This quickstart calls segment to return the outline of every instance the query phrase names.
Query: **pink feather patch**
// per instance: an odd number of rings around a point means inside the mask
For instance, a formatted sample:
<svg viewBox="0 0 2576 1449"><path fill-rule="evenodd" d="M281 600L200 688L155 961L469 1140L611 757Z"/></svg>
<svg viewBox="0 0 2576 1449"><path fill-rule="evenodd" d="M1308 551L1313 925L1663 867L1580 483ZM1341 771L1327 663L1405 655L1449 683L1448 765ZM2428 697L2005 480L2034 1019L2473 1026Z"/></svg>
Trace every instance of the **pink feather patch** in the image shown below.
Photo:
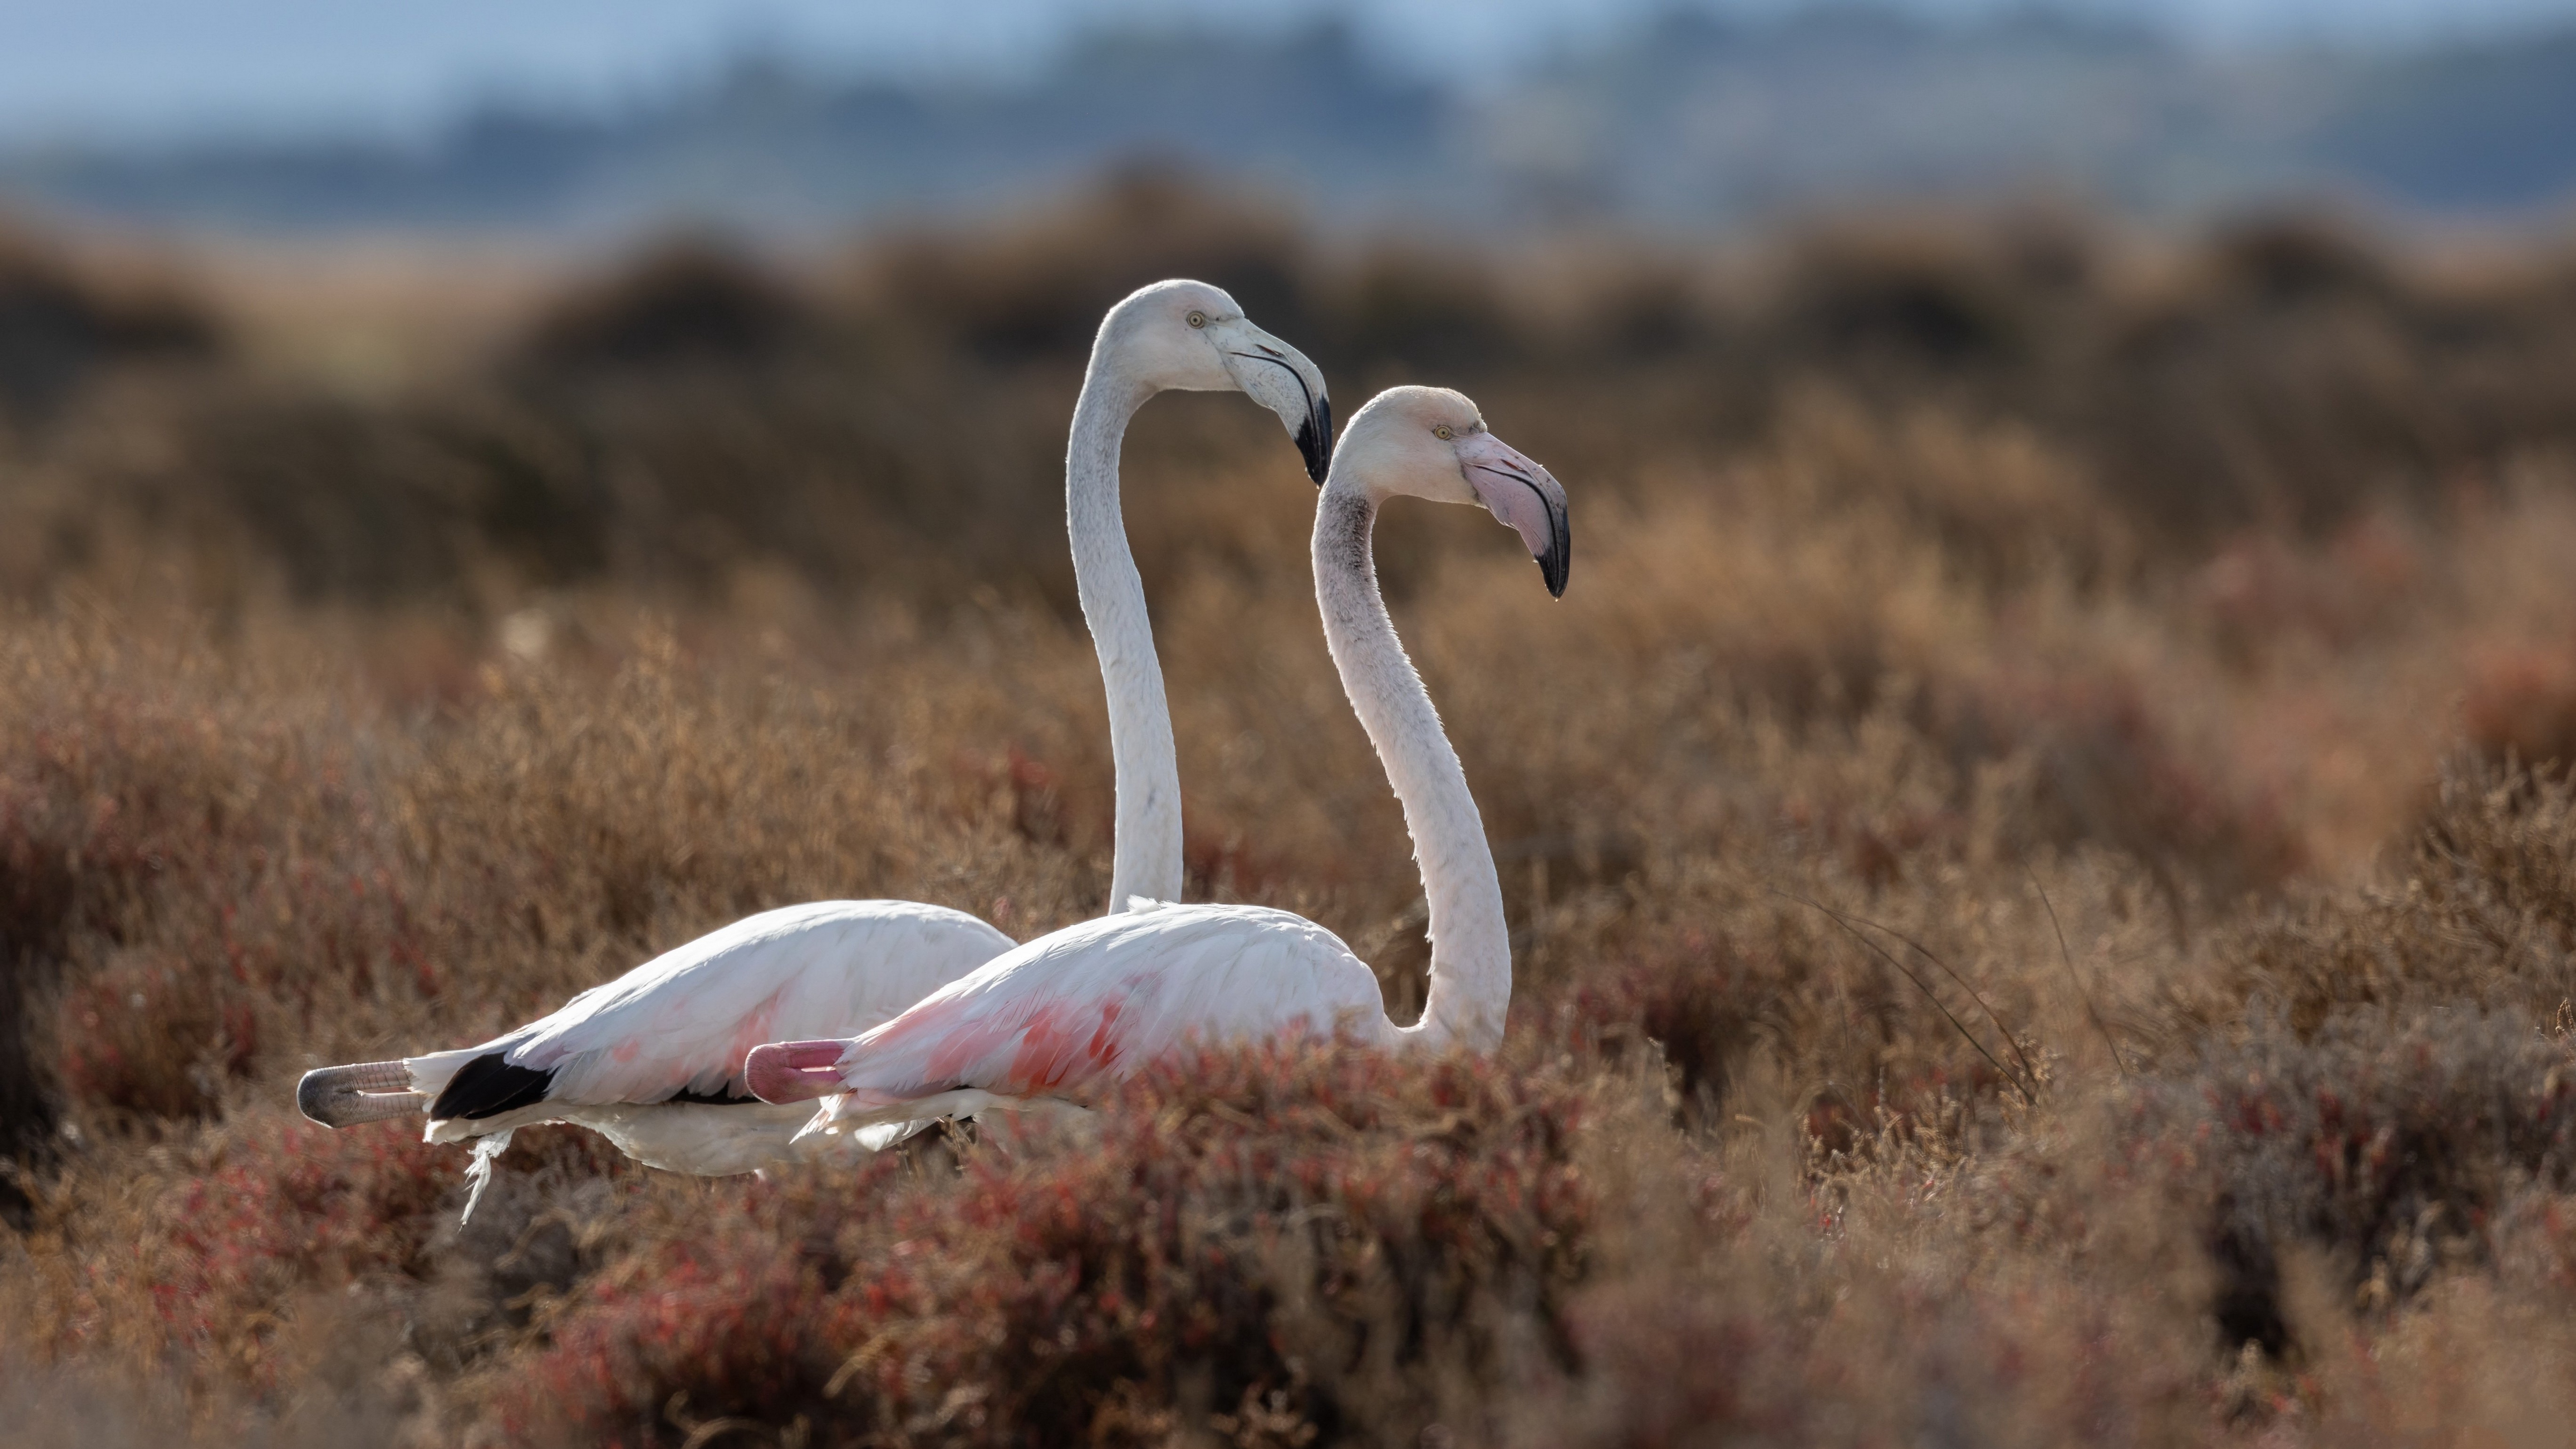
<svg viewBox="0 0 2576 1449"><path fill-rule="evenodd" d="M1018 1093L1031 1093L1089 1080L1110 1069L1122 1052L1116 1030L1124 999L1113 996L1097 1003L1098 1023L1086 1036L1083 1007L1077 1003L1053 1003L1033 1014L1024 1031L1021 1044L1005 1074L1005 1082Z"/></svg>

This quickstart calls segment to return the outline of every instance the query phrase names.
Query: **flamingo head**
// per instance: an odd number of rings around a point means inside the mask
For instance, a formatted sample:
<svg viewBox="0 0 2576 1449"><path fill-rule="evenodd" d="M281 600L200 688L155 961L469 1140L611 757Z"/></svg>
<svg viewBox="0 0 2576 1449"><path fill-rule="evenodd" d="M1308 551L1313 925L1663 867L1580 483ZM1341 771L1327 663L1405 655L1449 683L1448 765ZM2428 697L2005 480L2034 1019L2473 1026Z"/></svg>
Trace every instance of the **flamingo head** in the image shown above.
<svg viewBox="0 0 2576 1449"><path fill-rule="evenodd" d="M1565 489L1546 469L1493 436L1472 400L1450 389L1402 385L1378 394L1351 419L1327 487L1350 487L1378 499L1401 494L1482 507L1517 532L1540 567L1550 595L1562 597L1570 567L1570 526Z"/></svg>
<svg viewBox="0 0 2576 1449"><path fill-rule="evenodd" d="M764 1044L753 1049L745 1058L744 1081L755 1096L768 1103L783 1105L825 1097L845 1090L838 1069L849 1042L832 1039Z"/></svg>
<svg viewBox="0 0 2576 1449"><path fill-rule="evenodd" d="M1224 290L1198 281L1170 280L1146 286L1120 302L1106 317L1095 345L1095 359L1111 362L1144 390L1241 391L1278 415L1291 433L1314 483L1323 483L1333 449L1332 413L1321 371L1301 353L1249 322L1240 306Z"/></svg>

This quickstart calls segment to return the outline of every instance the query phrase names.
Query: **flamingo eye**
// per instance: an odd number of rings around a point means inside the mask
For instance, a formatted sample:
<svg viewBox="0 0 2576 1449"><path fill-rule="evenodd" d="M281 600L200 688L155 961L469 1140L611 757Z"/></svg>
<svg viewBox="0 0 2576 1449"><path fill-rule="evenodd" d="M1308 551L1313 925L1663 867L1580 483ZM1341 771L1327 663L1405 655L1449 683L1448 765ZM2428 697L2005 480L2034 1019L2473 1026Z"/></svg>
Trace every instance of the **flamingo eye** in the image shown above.
<svg viewBox="0 0 2576 1449"><path fill-rule="evenodd" d="M1207 314L1198 310L1193 310L1187 314L1186 320L1189 326L1194 329L1203 328L1208 320Z"/></svg>
<svg viewBox="0 0 2576 1449"><path fill-rule="evenodd" d="M1449 425L1444 424L1435 426L1434 431L1436 436L1444 441L1453 440L1455 435L1454 431Z"/></svg>

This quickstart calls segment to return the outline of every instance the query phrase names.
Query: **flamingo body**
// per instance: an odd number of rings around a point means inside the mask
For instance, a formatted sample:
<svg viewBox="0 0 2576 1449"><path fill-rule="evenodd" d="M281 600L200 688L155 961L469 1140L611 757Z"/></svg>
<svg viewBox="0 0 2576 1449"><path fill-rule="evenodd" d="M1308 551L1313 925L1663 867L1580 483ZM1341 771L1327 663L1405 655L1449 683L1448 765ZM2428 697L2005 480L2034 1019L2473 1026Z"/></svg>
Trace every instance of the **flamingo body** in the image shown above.
<svg viewBox="0 0 2576 1449"><path fill-rule="evenodd" d="M853 1040L830 1042L830 1061L780 1070L791 1059L773 1054L756 1065L748 1085L771 1099L836 1094L812 1125L823 1131L919 1120L932 1099L970 1092L1004 1107L1043 1098L1076 1101L1191 1042L1217 1043L1290 1033L1352 1031L1371 1045L1391 1036L1375 974L1332 932L1290 912L1243 905L1154 905L1076 925L1013 949L937 990L895 1019Z"/></svg>
<svg viewBox="0 0 2576 1449"><path fill-rule="evenodd" d="M572 1123L600 1131L630 1155L655 1167L711 1175L745 1172L797 1154L788 1144L809 1113L778 1111L752 1097L741 1077L745 1055L781 1033L864 1032L1013 946L1009 937L973 915L902 900L799 904L754 915L674 949L578 996L559 1010L481 1045L382 1063L381 1087L340 1108L321 1090L342 1067L309 1074L303 1098L308 1114L325 1121L408 1114L426 1100L426 1141L458 1142L546 1122Z"/></svg>

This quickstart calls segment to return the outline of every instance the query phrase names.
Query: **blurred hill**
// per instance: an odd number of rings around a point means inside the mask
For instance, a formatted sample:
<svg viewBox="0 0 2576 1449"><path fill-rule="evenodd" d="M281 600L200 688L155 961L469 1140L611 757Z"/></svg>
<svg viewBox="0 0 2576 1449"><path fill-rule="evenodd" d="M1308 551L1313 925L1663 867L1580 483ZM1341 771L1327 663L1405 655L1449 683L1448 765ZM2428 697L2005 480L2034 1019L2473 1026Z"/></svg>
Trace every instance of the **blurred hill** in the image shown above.
<svg viewBox="0 0 2576 1449"><path fill-rule="evenodd" d="M797 234L896 216L986 207L1141 154L1192 164L1290 196L1329 222L1422 218L1471 224L1618 221L1690 227L1731 224L1846 197L1931 196L2048 187L2149 217L2194 214L2284 192L2333 196L2400 213L2488 218L2543 213L2576 194L2576 29L2407 50L2201 50L2144 27L2034 12L1951 22L1886 12L1823 9L1752 21L1676 13L1516 73L1436 83L1390 74L1346 28L1328 25L1276 38L1204 31L1095 31L1029 75L974 83L850 80L776 56L738 59L698 81L609 114L486 106L419 145L333 139L192 142L151 148L61 146L0 156L0 194L46 212L247 232L424 229L583 238L692 219L761 234Z"/></svg>

